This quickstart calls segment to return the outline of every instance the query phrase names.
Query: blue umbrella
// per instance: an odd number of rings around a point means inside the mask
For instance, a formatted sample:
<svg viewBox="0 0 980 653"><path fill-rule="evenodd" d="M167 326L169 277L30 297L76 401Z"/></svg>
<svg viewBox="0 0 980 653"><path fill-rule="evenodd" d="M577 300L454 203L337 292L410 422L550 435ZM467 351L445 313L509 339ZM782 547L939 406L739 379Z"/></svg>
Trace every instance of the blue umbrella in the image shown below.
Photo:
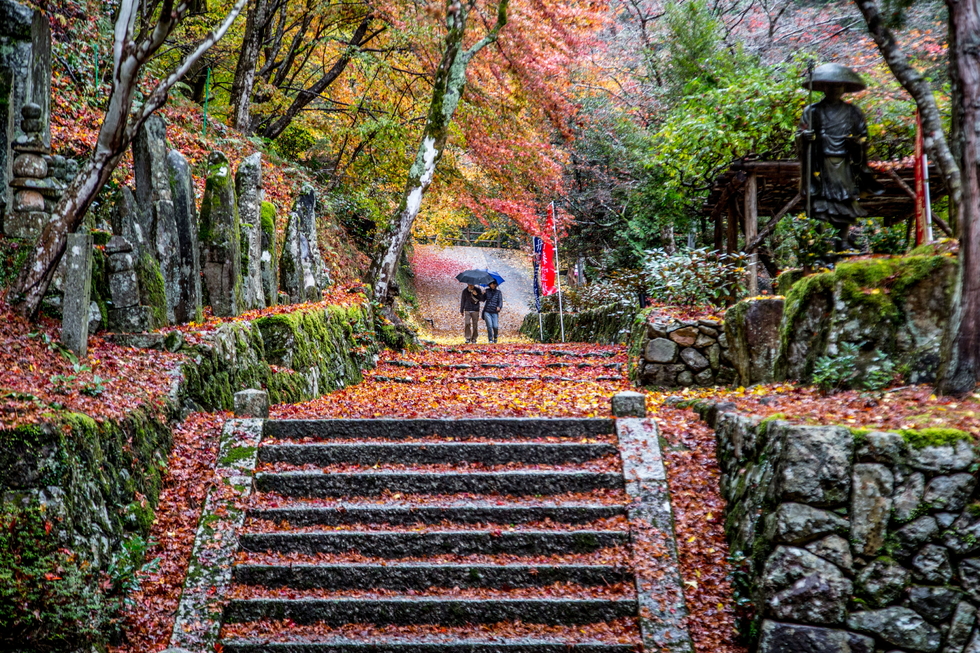
<svg viewBox="0 0 980 653"><path fill-rule="evenodd" d="M487 274L495 280L498 285L504 283L504 279L498 272L492 271L487 270Z"/></svg>

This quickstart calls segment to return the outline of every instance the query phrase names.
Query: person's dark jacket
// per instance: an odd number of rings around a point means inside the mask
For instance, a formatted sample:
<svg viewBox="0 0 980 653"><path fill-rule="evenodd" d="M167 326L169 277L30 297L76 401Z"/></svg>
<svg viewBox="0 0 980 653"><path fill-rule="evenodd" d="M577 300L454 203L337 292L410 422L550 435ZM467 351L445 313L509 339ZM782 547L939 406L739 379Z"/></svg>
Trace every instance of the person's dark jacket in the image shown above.
<svg viewBox="0 0 980 653"><path fill-rule="evenodd" d="M499 289L488 288L484 295L485 304L483 309L484 313L499 313L502 308L503 303L502 294Z"/></svg>
<svg viewBox="0 0 980 653"><path fill-rule="evenodd" d="M461 312L480 311L480 302L484 300L484 296L478 287L474 291L475 294L471 293L468 288L464 288L462 292L460 306Z"/></svg>

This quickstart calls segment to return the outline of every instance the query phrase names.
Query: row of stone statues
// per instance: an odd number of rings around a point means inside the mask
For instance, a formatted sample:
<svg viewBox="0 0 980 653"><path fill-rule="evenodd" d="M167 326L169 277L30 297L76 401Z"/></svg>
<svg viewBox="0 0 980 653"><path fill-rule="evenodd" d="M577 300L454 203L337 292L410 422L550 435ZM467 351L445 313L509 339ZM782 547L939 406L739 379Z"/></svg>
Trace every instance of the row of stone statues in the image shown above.
<svg viewBox="0 0 980 653"><path fill-rule="evenodd" d="M114 332L138 332L201 320L204 306L210 306L214 316L225 317L278 304L318 301L331 280L318 244L315 214L316 197L312 186L304 185L291 211L281 247L276 236L276 208L264 199L261 152L244 158L233 175L231 162L220 152L212 152L207 160L205 189L198 209L190 165L179 151L167 147L165 122L155 115L147 121L132 144L135 188L121 187L115 199L111 220L112 237L105 246L106 286L100 297L105 301L107 324L101 325ZM101 313L93 308L93 318Z"/></svg>

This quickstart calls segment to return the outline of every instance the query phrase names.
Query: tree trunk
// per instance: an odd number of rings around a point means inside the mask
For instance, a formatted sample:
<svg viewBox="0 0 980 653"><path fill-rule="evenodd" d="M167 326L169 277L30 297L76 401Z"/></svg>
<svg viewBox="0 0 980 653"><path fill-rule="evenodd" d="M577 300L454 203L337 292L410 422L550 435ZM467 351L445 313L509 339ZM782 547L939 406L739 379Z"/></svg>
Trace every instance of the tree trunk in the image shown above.
<svg viewBox="0 0 980 653"><path fill-rule="evenodd" d="M246 134L250 134L251 120L250 107L262 37L267 19L269 4L268 0L255 0L248 13L240 53L230 94L230 103L232 107L232 123L235 128Z"/></svg>
<svg viewBox="0 0 980 653"><path fill-rule="evenodd" d="M412 226L419 212L423 196L432 181L437 164L443 153L452 119L465 85L467 65L475 54L494 41L506 22L508 0L499 0L497 8L497 22L488 34L466 51L461 51L469 12L473 7L475 0L463 5L453 0L447 0L447 22L448 32L445 39L445 50L436 73L431 101L421 143L418 149L399 208L391 225L380 241L379 254L372 264L367 280L374 290L373 298L385 307L394 303L390 291L397 272L398 261L410 235Z"/></svg>
<svg viewBox="0 0 980 653"><path fill-rule="evenodd" d="M947 349L939 387L943 393L961 395L974 391L980 371L980 169L980 54L980 7L977 0L947 0L950 16L951 73L960 92L952 99L961 118L960 165L962 176L961 200L958 204L959 240L959 277L953 304L953 314L947 330Z"/></svg>
<svg viewBox="0 0 980 653"><path fill-rule="evenodd" d="M952 205L959 205L961 192L961 173L959 163L951 151L942 127L942 119L929 82L911 65L907 56L898 44L892 33L885 25L875 0L855 0L867 24L869 32L894 76L915 101L922 118L924 144L933 155L933 159L942 174ZM951 12L955 0L948 0ZM964 0L969 3L974 0Z"/></svg>

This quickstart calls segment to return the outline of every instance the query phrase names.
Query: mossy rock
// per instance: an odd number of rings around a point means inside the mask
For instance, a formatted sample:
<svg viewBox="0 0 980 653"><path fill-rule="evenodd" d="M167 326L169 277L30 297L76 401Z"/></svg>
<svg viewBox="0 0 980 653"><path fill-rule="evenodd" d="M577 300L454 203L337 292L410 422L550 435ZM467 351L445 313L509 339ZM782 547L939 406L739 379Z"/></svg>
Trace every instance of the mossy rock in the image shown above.
<svg viewBox="0 0 980 653"><path fill-rule="evenodd" d="M943 329L949 312L956 271L955 260L946 255L930 256L881 257L842 262L834 270L811 275L796 282L787 294L785 310L780 332L780 351L776 366L776 379L809 380L816 360L832 351L831 347L853 342L859 349L858 370L870 364L881 353L912 372L910 381L920 383L934 379Z"/></svg>
<svg viewBox="0 0 980 653"><path fill-rule="evenodd" d="M149 307L152 320L151 328L159 328L167 324L167 310L164 278L159 263L148 253L144 252L136 261L135 269L137 276L140 294L140 303Z"/></svg>

